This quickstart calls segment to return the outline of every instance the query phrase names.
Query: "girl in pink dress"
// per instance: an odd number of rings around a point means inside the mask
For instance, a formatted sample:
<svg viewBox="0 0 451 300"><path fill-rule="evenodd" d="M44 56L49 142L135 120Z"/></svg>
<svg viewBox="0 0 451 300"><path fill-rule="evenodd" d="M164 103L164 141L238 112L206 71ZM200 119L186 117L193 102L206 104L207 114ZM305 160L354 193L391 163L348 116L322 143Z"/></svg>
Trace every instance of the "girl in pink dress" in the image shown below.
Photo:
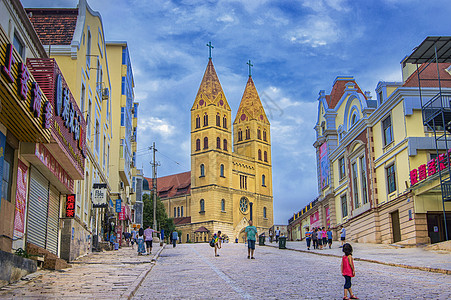
<svg viewBox="0 0 451 300"><path fill-rule="evenodd" d="M347 243L343 245L343 251L345 255L343 255L341 265L341 272L345 279L344 291L344 295L343 300L356 299L360 299L354 295L351 288L351 278L355 276L355 269L352 256L352 246L348 243ZM348 292L349 290L349 293L350 297L347 296Z"/></svg>

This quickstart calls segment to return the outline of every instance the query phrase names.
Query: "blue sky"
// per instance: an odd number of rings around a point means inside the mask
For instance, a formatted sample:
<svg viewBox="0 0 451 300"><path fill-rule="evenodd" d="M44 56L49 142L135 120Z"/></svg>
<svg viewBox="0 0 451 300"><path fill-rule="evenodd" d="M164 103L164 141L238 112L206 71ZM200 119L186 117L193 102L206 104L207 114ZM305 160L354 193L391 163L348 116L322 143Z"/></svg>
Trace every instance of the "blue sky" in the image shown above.
<svg viewBox="0 0 451 300"><path fill-rule="evenodd" d="M317 196L315 149L312 145L315 139L314 128L317 116L317 100L320 89L330 93L334 79L339 75L353 75L363 91L370 91L375 99L374 89L379 81L401 81L400 61L428 35L451 35L445 28L451 28L451 3L447 0L428 1L410 0L369 0L361 1L339 0L271 1L259 0L220 1L88 0L89 6L102 14L106 41L128 41L135 79L135 99L139 102L138 165L143 167L145 176L151 177L150 152L146 150L155 140L158 149L157 160L161 163L157 175L163 176L190 170L190 110L208 61L208 41L213 43L213 61L234 118L247 80L248 70L246 62L250 59L254 65L252 72L254 81L271 123L274 201L274 222L285 225L290 217ZM78 0L22 0L24 7L75 7Z"/></svg>

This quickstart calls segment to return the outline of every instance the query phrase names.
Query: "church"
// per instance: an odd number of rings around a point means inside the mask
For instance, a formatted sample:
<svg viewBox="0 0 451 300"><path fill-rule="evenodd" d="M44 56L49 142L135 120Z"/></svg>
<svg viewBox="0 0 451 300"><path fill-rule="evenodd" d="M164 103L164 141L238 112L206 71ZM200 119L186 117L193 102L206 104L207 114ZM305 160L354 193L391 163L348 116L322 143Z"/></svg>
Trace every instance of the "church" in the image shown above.
<svg viewBox="0 0 451 300"><path fill-rule="evenodd" d="M157 178L157 193L164 204L169 217L173 217L177 230L182 231L181 242L206 242L218 230L232 242L244 242L244 229L252 219L260 234L266 233L273 224L273 202L270 124L267 117L250 73L237 113L231 127L232 115L231 110L210 57L198 91L191 109L191 171ZM147 177L148 185L152 188L152 180Z"/></svg>

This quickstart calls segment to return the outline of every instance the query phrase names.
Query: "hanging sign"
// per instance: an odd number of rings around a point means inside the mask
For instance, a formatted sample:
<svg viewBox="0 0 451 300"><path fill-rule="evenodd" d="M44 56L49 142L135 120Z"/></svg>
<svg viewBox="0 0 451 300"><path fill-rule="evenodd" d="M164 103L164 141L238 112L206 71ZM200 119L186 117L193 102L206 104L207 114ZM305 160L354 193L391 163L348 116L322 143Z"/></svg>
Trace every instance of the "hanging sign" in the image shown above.
<svg viewBox="0 0 451 300"><path fill-rule="evenodd" d="M28 168L19 158L18 163L17 178L16 201L15 211L14 226L14 237L19 239L23 237L24 233L25 225L25 213L27 205L26 200L27 202L27 190Z"/></svg>
<svg viewBox="0 0 451 300"><path fill-rule="evenodd" d="M73 218L75 215L75 194L69 194L67 195L66 196L66 217L71 218Z"/></svg>
<svg viewBox="0 0 451 300"><path fill-rule="evenodd" d="M105 183L98 183L93 185L92 196L92 200L93 206L94 208L107 207L107 200L106 202L107 196L107 184Z"/></svg>
<svg viewBox="0 0 451 300"><path fill-rule="evenodd" d="M119 199L116 199L116 212L119 213L121 212L121 198L117 198Z"/></svg>

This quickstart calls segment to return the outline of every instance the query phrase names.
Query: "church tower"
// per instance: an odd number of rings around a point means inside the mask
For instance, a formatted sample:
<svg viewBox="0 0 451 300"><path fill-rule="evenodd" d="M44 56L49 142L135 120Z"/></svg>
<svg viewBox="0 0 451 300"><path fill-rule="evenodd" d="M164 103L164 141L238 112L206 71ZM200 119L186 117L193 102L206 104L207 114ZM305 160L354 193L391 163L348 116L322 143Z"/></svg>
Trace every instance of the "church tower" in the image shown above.
<svg viewBox="0 0 451 300"><path fill-rule="evenodd" d="M191 222L215 231L219 230L231 234L233 221L232 210L232 201L229 187L232 187L232 146L231 111L210 57L191 111L191 203L190 208Z"/></svg>

